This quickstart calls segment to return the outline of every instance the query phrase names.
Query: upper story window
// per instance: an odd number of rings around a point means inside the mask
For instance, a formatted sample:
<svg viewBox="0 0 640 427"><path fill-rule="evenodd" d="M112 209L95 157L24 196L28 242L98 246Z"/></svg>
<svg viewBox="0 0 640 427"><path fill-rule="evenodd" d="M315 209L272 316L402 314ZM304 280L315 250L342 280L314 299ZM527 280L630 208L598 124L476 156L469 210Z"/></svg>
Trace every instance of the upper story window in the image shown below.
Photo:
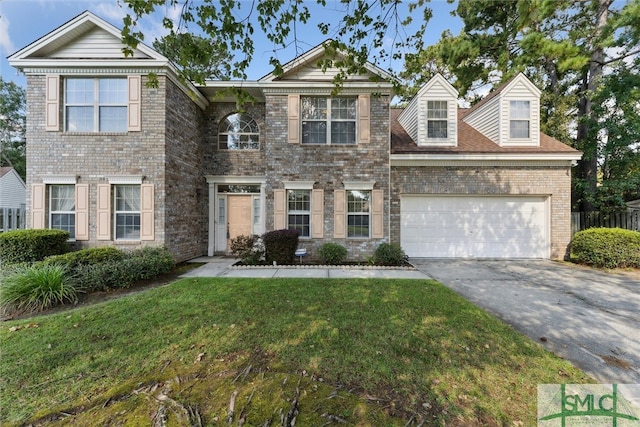
<svg viewBox="0 0 640 427"><path fill-rule="evenodd" d="M448 108L447 101L427 101L427 138L447 138L448 120L447 122Z"/></svg>
<svg viewBox="0 0 640 427"><path fill-rule="evenodd" d="M302 96L300 99L301 108L302 130L302 144L356 144L356 139L357 97L342 97L336 98L308 96Z"/></svg>
<svg viewBox="0 0 640 427"><path fill-rule="evenodd" d="M510 113L509 132L510 138L530 138L530 101L512 100L510 103Z"/></svg>
<svg viewBox="0 0 640 427"><path fill-rule="evenodd" d="M126 132L128 125L127 117L128 97L127 78L66 78L65 83L65 130L69 132Z"/></svg>
<svg viewBox="0 0 640 427"><path fill-rule="evenodd" d="M224 150L255 150L259 149L259 128L255 120L247 114L241 113L234 113L225 117L221 122L218 129L218 148Z"/></svg>

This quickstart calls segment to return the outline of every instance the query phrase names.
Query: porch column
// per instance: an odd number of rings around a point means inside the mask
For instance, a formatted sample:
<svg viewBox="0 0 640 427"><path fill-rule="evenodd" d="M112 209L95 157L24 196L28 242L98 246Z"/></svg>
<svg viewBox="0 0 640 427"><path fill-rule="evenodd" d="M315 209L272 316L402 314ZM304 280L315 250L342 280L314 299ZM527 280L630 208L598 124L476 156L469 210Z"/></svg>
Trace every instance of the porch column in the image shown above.
<svg viewBox="0 0 640 427"><path fill-rule="evenodd" d="M216 207L215 181L208 181L209 187L209 210L208 233L208 256L214 256L215 240L216 218L215 205Z"/></svg>

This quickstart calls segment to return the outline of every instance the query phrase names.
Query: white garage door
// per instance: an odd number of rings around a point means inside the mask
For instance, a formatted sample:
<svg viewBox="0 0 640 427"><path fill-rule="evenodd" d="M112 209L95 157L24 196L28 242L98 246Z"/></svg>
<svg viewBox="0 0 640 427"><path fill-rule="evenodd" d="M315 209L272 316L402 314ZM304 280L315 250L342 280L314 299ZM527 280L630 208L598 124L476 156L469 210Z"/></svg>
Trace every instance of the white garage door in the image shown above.
<svg viewBox="0 0 640 427"><path fill-rule="evenodd" d="M401 245L409 257L462 258L550 258L549 234L549 219L547 197L541 196L431 196L418 195L401 197Z"/></svg>

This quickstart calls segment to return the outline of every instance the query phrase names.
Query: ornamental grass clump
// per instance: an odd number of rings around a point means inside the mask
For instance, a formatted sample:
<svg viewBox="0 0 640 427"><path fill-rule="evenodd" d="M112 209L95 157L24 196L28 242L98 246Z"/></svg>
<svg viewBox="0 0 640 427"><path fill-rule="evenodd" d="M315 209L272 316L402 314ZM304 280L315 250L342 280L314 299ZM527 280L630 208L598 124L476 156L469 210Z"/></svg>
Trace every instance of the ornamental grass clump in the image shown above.
<svg viewBox="0 0 640 427"><path fill-rule="evenodd" d="M76 303L78 299L78 294L82 292L82 288L64 266L54 264L50 265L35 265L17 269L4 277L0 283L0 309L4 312L33 312L43 310L59 304Z"/></svg>

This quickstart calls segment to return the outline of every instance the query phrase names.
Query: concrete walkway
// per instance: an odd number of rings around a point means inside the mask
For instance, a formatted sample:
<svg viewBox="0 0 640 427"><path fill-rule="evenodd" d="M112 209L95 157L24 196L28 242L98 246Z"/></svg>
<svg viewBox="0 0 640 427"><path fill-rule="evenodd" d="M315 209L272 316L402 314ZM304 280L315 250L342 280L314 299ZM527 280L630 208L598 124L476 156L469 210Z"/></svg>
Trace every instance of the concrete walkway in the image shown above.
<svg viewBox="0 0 640 427"><path fill-rule="evenodd" d="M190 261L195 262L205 262L206 264L186 273L180 277L235 277L258 278L364 278L429 279L429 277L419 270L382 269L362 268L333 268L329 267L317 268L279 268L275 267L261 268L231 268L237 260L223 257L202 257Z"/></svg>

